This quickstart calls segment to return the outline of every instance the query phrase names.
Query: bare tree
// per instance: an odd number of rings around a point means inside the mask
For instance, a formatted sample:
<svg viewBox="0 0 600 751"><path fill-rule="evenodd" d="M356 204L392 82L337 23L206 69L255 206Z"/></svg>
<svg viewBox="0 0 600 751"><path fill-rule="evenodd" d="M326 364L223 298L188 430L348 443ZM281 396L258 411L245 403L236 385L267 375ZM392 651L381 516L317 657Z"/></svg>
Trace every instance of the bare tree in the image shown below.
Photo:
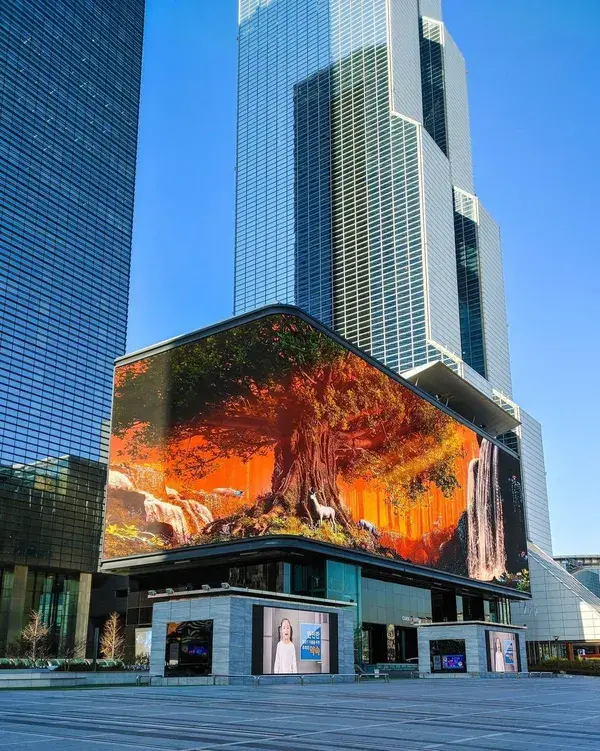
<svg viewBox="0 0 600 751"><path fill-rule="evenodd" d="M36 611L32 610L30 616L29 624L21 631L21 636L26 645L26 655L34 661L45 656L48 648L48 639L50 631L49 627L44 623L41 611Z"/></svg>
<svg viewBox="0 0 600 751"><path fill-rule="evenodd" d="M100 652L103 658L108 659L122 659L124 653L125 639L121 625L121 620L117 612L112 612L104 624L100 638Z"/></svg>
<svg viewBox="0 0 600 751"><path fill-rule="evenodd" d="M59 651L58 657L63 660L63 669L69 672L75 660L81 662L80 655L85 654L87 644L86 639L75 639L73 646L65 647L61 648Z"/></svg>

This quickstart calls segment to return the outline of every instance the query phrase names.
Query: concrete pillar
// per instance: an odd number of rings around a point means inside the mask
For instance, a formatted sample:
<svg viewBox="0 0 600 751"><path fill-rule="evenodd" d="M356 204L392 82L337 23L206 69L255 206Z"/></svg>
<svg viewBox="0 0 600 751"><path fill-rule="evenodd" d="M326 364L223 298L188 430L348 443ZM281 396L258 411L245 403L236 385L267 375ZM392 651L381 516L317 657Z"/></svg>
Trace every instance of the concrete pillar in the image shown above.
<svg viewBox="0 0 600 751"><path fill-rule="evenodd" d="M90 602L92 582L92 574L81 572L79 578L79 585L74 640L75 652L75 656L79 658L85 658L88 630Z"/></svg>
<svg viewBox="0 0 600 751"><path fill-rule="evenodd" d="M8 647L12 644L20 641L21 636L21 632L24 627L25 615L24 611L25 607L26 593L28 573L28 565L15 564L13 574L13 582L8 615L8 625L6 646Z"/></svg>

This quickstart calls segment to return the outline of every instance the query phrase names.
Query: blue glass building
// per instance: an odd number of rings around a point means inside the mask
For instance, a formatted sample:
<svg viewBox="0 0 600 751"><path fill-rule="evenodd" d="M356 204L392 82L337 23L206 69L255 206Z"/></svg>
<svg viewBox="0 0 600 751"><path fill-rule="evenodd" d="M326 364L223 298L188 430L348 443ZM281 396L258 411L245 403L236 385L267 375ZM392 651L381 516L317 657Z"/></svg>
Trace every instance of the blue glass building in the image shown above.
<svg viewBox="0 0 600 751"><path fill-rule="evenodd" d="M85 634L92 572L97 570L102 519L113 362L125 350L144 11L144 0L4 0L0 5L0 404L0 652L18 636L30 609L42 610L58 648Z"/></svg>

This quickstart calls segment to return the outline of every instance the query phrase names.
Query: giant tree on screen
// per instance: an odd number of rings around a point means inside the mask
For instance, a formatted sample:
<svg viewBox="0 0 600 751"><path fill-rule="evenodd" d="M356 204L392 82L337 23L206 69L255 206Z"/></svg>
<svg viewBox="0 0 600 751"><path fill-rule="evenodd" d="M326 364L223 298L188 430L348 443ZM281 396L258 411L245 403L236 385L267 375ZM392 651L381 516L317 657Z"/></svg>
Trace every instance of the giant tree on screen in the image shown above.
<svg viewBox="0 0 600 751"><path fill-rule="evenodd" d="M141 457L150 448L161 451L178 473L200 477L212 471L218 461L234 456L248 462L255 454L273 449L275 459L270 491L238 515L256 518L254 533L266 530L272 518L283 513L317 522L318 510L311 496L316 496L319 505L335 509L335 522L347 528L353 524L340 498L338 479L349 481L360 476L385 491L390 504L398 507L415 502L432 482L449 497L457 485L453 464L462 449L449 416L301 320L288 315L262 319L191 344L175 348L125 369L117 381L113 432L121 437L133 429L132 448ZM214 520L209 532L231 525L232 519Z"/></svg>
<svg viewBox="0 0 600 751"><path fill-rule="evenodd" d="M105 556L110 557L266 534L294 534L432 566L476 578L526 586L526 553L518 460L461 423L404 384L295 314L273 313L198 339L187 341L116 368L105 544Z"/></svg>

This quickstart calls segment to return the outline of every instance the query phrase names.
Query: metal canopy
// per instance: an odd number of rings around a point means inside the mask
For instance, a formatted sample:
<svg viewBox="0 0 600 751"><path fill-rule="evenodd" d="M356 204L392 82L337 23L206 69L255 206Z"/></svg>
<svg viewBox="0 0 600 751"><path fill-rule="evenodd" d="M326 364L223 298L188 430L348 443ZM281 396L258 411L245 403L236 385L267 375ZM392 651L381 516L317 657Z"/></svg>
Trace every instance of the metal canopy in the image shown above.
<svg viewBox="0 0 600 751"><path fill-rule="evenodd" d="M444 404L463 417L492 436L498 436L517 427L520 423L517 419L472 385L444 364L437 361L401 374L407 380L437 398L440 403Z"/></svg>
<svg viewBox="0 0 600 751"><path fill-rule="evenodd" d="M388 575L410 578L415 586L446 588L451 585L472 593L495 593L514 599L531 599L531 595L502 585L478 580L398 559L392 559L366 552L360 549L348 548L295 535L265 535L252 538L245 538L216 543L208 543L198 546L137 555L101 561L100 572L133 576L150 575L154 573L184 568L192 568L209 565L250 563L272 559L302 558L306 555L316 555L361 566L364 576L373 577Z"/></svg>

